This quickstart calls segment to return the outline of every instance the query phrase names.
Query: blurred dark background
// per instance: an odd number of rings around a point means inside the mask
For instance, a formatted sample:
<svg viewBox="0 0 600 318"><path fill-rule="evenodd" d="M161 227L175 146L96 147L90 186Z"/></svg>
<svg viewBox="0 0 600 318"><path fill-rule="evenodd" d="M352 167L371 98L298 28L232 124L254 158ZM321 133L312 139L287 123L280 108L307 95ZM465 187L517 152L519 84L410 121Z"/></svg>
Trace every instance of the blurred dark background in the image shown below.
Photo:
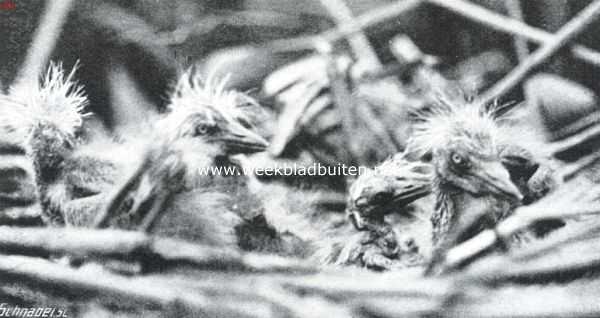
<svg viewBox="0 0 600 318"><path fill-rule="evenodd" d="M80 60L79 79L85 84L91 101L91 107L109 126L115 123L115 114L111 107L111 89L107 84L107 79L115 69L126 70L128 80L133 80L150 107L160 107L164 104L166 92L181 69L206 58L212 53L228 47L266 42L271 40L321 32L333 26L333 22L317 0L294 1L290 0L174 0L166 1L144 0L80 1L71 13L52 59L63 61L68 67ZM446 63L452 65L483 52L496 49L505 53L514 65L517 61L512 37L492 30L436 7L426 5L408 13L394 21L368 29L368 35L384 62L393 59L387 47L391 36L400 33L407 33L424 52L438 56ZM0 79L4 90L9 86L22 62L45 4L43 0L14 0L16 9L0 11L0 59ZM553 32L590 2L561 0L551 1L521 1L525 23ZM546 70L580 82L597 92L599 88L597 74L593 68L563 54L547 65ZM245 89L260 87L262 78L272 70L297 55L285 55L248 59L246 72L252 74L237 85ZM394 1L389 0L347 0L355 15ZM597 21L577 41L593 48L600 47L595 31L600 25ZM504 14L506 10L504 1L478 0L474 2ZM240 58L234 50L223 58Z"/></svg>

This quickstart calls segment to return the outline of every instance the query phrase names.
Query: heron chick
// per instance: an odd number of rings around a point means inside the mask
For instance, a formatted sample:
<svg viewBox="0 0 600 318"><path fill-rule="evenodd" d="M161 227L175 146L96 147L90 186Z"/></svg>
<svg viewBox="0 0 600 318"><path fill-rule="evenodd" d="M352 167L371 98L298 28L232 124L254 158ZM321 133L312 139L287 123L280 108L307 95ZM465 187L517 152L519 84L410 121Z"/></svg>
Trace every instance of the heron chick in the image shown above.
<svg viewBox="0 0 600 318"><path fill-rule="evenodd" d="M385 216L391 213L397 213L414 201L431 193L433 170L430 164L419 161L408 160L403 153L399 153L373 169L360 176L350 187L347 208L347 213L353 223L358 230L365 229L365 223L382 224Z"/></svg>
<svg viewBox="0 0 600 318"><path fill-rule="evenodd" d="M13 128L17 133L18 139L27 147L27 153L33 164L45 218L50 223L62 223L60 214L51 212L52 201L48 195L48 189L59 177L62 163L72 152L79 142L78 133L82 126L85 115L84 110L88 103L82 86L77 84L74 78L77 65L67 74L60 63L51 63L45 75L33 86L20 86L12 88L10 95L1 97L9 102L0 111L0 125Z"/></svg>
<svg viewBox="0 0 600 318"><path fill-rule="evenodd" d="M113 225L145 229L159 234L219 245L237 245L234 228L243 221L230 208L236 198L214 188L215 183L230 176L218 175L218 171L213 169L229 163L228 158L233 155L263 151L268 145L266 140L246 126L252 126L243 120L243 114L234 112L236 103L247 100L236 92L225 91L220 83L215 87L202 81L195 75L186 74L179 82L172 96L167 114L158 120L153 136L155 141L145 156L144 162L138 171L130 171L128 179L118 190L98 222L102 226ZM129 218L123 226L122 217Z"/></svg>
<svg viewBox="0 0 600 318"><path fill-rule="evenodd" d="M497 220L506 216L508 206L513 202L520 202L523 196L511 180L509 172L503 164L500 154L500 129L492 110L484 110L472 104L452 101L440 97L438 105L422 115L422 121L416 124L411 143L421 154L431 154L434 171L433 192L436 197L436 205L431 217L433 229L433 241L436 246L443 249L465 239L464 235L471 235L470 228L474 224L478 227L489 223L494 224Z"/></svg>

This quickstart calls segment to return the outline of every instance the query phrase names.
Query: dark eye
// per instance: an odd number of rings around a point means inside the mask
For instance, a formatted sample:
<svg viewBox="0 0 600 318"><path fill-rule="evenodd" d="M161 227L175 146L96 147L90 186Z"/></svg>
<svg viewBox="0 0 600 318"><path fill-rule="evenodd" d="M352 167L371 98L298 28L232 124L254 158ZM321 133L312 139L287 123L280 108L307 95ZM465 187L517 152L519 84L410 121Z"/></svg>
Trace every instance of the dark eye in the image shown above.
<svg viewBox="0 0 600 318"><path fill-rule="evenodd" d="M463 167L463 168L468 166L468 162L466 158L465 158L459 154L455 153L454 152L451 156L452 163L456 166L459 167Z"/></svg>
<svg viewBox="0 0 600 318"><path fill-rule="evenodd" d="M213 125L207 124L200 124L196 126L195 131L195 136L205 135L209 135L213 134L217 131L217 127Z"/></svg>

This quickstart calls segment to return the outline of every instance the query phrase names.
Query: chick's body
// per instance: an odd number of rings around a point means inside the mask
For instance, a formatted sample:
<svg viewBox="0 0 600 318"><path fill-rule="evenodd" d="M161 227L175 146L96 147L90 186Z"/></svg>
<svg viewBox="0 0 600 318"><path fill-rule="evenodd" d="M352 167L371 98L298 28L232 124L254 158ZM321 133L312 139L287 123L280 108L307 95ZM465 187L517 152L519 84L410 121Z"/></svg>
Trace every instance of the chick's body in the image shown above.
<svg viewBox="0 0 600 318"><path fill-rule="evenodd" d="M93 226L95 218L105 206L111 192L118 185L122 182L126 173L134 168L134 159L137 153L134 149L140 147L131 144L105 141L100 142L92 142L86 145L82 145L63 161L59 167L59 173L56 179L46 187L46 210L50 210L55 215L59 215L60 223L70 226Z"/></svg>

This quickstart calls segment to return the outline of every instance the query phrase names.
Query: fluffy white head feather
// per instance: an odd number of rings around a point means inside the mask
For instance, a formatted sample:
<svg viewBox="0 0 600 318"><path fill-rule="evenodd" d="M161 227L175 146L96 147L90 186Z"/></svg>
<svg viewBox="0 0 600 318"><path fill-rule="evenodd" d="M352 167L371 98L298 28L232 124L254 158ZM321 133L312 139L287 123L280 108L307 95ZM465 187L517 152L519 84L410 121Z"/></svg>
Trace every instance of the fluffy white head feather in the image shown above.
<svg viewBox="0 0 600 318"><path fill-rule="evenodd" d="M439 96L437 105L427 112L419 115L420 120L414 127L414 133L411 139L410 148L418 153L422 155L434 152L456 142L460 142L462 145L469 146L474 149L495 149L500 134L498 124L495 119L493 109L485 110L475 104L451 101Z"/></svg>
<svg viewBox="0 0 600 318"><path fill-rule="evenodd" d="M207 107L214 108L223 114L226 118L238 120L241 118L247 119L248 113L243 110L247 106L258 106L257 102L248 95L238 91L226 89L229 76L218 78L215 71L204 78L193 66L185 72L179 79L170 97L170 102L168 109L173 113L181 112L186 113L196 112Z"/></svg>
<svg viewBox="0 0 600 318"><path fill-rule="evenodd" d="M53 125L67 137L73 137L82 124L85 114L83 112L89 101L85 95L84 88L75 81L74 76L77 65L67 74L60 63L51 63L46 73L41 79L41 83L30 84L13 87L9 95L0 97L0 102L3 106L0 110L0 122L2 127L10 127L26 137L36 125L44 123Z"/></svg>
<svg viewBox="0 0 600 318"><path fill-rule="evenodd" d="M171 96L171 103L169 107L173 110L189 107L193 108L205 106L210 106L229 111L234 110L244 104L256 104L255 100L243 93L233 90L228 90L226 87L230 77L229 75L222 78L217 77L216 73L208 74L205 79L196 69L192 67L185 72L179 79Z"/></svg>

